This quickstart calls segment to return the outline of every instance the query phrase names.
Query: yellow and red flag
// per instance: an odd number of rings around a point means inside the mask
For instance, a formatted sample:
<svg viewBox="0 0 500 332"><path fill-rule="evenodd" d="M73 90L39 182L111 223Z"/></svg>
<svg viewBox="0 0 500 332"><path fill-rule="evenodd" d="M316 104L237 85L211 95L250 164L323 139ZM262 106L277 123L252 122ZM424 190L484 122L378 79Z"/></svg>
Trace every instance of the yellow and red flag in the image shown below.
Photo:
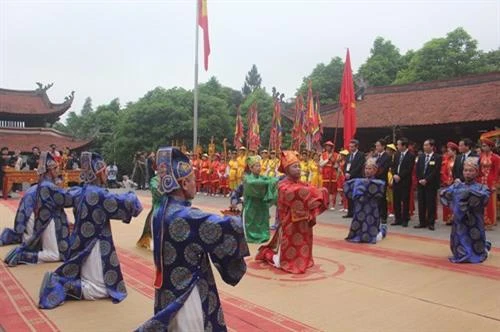
<svg viewBox="0 0 500 332"><path fill-rule="evenodd" d="M240 111L240 107L238 107L236 119L235 130L234 140L233 142L234 146L238 149L243 146L244 131L242 119Z"/></svg>
<svg viewBox="0 0 500 332"><path fill-rule="evenodd" d="M198 17L198 22L199 26L203 29L204 45L204 66L205 70L208 70L208 60L210 52L210 46L208 26L207 0L198 0L198 8L199 12Z"/></svg>

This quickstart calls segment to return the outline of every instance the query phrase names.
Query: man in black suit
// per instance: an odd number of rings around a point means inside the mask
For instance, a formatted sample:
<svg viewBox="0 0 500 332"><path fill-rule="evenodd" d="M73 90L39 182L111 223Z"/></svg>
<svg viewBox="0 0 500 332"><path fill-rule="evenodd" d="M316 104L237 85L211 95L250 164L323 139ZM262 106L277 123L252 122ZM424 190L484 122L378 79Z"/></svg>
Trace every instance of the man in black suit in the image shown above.
<svg viewBox="0 0 500 332"><path fill-rule="evenodd" d="M395 222L390 225L401 225L404 227L408 227L409 217L409 207L411 184L412 173L415 162L415 157L408 149L408 139L402 138L397 141L397 147L398 151L395 156L394 163L392 168L394 173L393 180L393 192L394 202Z"/></svg>
<svg viewBox="0 0 500 332"><path fill-rule="evenodd" d="M459 180L463 182L465 180L463 174L463 169L464 161L469 157L477 157L477 154L473 150L473 144L472 140L468 138L465 138L459 141L459 150L460 154L456 157L452 172L456 183Z"/></svg>
<svg viewBox="0 0 500 332"><path fill-rule="evenodd" d="M386 193L387 189L388 173L391 163L392 158L385 152L386 146L386 141L383 139L378 139L375 144L375 155L376 161L378 168L375 178L383 181L387 184L384 188L384 193L382 197L379 202L379 211L382 225L387 223L387 198Z"/></svg>
<svg viewBox="0 0 500 332"><path fill-rule="evenodd" d="M345 167L344 172L346 181L357 178L363 178L363 170L365 162L365 158L363 153L359 149L359 141L355 139L352 139L349 144L349 150L350 152L346 159ZM348 214L342 217L345 218L353 218L353 202L349 198L348 203Z"/></svg>
<svg viewBox="0 0 500 332"><path fill-rule="evenodd" d="M437 192L440 185L440 173L442 160L440 155L434 152L435 148L435 141L432 139L427 139L423 145L424 154L419 157L416 167L416 174L418 183L417 190L419 225L413 227L416 228L424 228L428 227L430 230L434 230L435 218L437 211Z"/></svg>

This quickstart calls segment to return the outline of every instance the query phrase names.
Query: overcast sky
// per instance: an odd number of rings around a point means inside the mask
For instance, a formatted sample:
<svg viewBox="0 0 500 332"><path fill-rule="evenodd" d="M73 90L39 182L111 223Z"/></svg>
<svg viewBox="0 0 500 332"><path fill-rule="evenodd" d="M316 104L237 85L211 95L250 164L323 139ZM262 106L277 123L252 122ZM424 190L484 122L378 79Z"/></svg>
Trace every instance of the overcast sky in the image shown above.
<svg viewBox="0 0 500 332"><path fill-rule="evenodd" d="M156 86L193 88L193 71L196 0L146 0L126 1L98 0L90 1L78 0L40 1L0 0L0 87L14 89L35 89L35 82L55 83L48 93L53 102L62 102L65 96L75 89L76 95L72 110L79 111L86 97L91 96L95 107L118 97L123 105L130 101L134 101ZM208 73L200 68L200 83L215 75L222 84L239 90L243 84L244 78L252 64L256 64L262 77L263 86L270 90L274 85L289 98L318 62L329 62L333 56L345 57L346 46L350 48L352 65L355 72L368 56L374 39L378 36L391 40L403 53L410 49L416 49L432 38L439 37L462 25L479 43L479 48L485 50L497 49L500 45L500 0L439 1L365 0L334 1L304 0L299 1L259 0L208 0L209 27L212 50ZM200 65L203 61L202 42L200 38Z"/></svg>

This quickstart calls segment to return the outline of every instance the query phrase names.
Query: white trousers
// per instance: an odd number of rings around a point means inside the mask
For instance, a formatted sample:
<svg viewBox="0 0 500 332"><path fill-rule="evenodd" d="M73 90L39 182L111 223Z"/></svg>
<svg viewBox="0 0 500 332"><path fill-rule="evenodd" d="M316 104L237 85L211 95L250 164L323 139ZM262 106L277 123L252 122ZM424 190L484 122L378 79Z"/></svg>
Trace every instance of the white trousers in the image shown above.
<svg viewBox="0 0 500 332"><path fill-rule="evenodd" d="M28 221L26 228L23 234L23 242L27 241L33 234L34 226L34 214L31 214Z"/></svg>
<svg viewBox="0 0 500 332"><path fill-rule="evenodd" d="M193 332L204 331L204 324L202 306L201 302L201 298L197 286L195 286L186 301L182 307L177 313L174 318L169 324L168 331L179 332Z"/></svg>
<svg viewBox="0 0 500 332"><path fill-rule="evenodd" d="M87 300L95 300L109 297L104 281L101 255L100 246L100 240L96 241L96 242L89 255L86 259L82 267L81 273L81 277L82 289L83 298Z"/></svg>

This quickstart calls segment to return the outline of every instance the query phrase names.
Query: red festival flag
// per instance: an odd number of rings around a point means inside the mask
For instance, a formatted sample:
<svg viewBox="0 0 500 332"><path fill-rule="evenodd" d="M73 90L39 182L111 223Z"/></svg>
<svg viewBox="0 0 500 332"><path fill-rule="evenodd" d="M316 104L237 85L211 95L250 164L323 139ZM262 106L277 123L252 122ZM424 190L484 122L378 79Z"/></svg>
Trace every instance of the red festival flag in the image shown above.
<svg viewBox="0 0 500 332"><path fill-rule="evenodd" d="M234 140L233 142L234 146L238 149L243 146L244 131L243 124L240 112L240 108L238 107L236 119L235 128Z"/></svg>
<svg viewBox="0 0 500 332"><path fill-rule="evenodd" d="M208 26L207 0L198 0L198 8L199 12L198 17L198 22L199 26L203 29L204 45L204 67L207 72L208 68L208 59L210 52L210 46Z"/></svg>
<svg viewBox="0 0 500 332"><path fill-rule="evenodd" d="M340 95L340 103L342 107L344 119L344 126L343 124L344 132L343 134L344 138L344 148L348 149L350 140L354 138L356 131L356 111L355 113L356 104L352 72L351 66L349 48L347 52L343 75L341 88Z"/></svg>

